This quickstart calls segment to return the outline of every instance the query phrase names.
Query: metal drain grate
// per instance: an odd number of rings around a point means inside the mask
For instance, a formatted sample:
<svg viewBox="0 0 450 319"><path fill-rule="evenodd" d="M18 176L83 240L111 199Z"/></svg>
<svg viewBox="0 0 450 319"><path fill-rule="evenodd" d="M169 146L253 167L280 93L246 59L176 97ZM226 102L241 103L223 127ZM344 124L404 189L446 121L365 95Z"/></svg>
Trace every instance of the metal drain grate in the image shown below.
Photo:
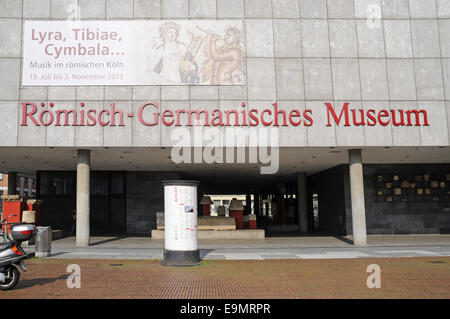
<svg viewBox="0 0 450 319"><path fill-rule="evenodd" d="M117 266L115 267L119 266L123 266L123 264L109 264L109 266Z"/></svg>

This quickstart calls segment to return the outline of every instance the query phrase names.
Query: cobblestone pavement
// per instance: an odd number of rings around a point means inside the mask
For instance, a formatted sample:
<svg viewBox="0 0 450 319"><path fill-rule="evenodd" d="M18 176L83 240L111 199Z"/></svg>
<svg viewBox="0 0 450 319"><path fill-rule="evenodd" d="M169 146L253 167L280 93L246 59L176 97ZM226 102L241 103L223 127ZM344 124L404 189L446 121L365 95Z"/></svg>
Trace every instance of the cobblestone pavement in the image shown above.
<svg viewBox="0 0 450 319"><path fill-rule="evenodd" d="M374 258L310 260L287 259L247 260L204 260L201 265L193 267L163 267L158 260L80 259L32 259L27 262L29 269L22 277L15 289L8 291L0 291L1 298L170 298L249 298L253 299L258 298L450 298L450 257L436 256L435 257L401 258ZM381 269L381 288L369 289L366 284L369 274L366 267L371 264L378 264ZM81 288L67 288L67 280L70 274L66 271L69 264L78 264L81 270Z"/></svg>

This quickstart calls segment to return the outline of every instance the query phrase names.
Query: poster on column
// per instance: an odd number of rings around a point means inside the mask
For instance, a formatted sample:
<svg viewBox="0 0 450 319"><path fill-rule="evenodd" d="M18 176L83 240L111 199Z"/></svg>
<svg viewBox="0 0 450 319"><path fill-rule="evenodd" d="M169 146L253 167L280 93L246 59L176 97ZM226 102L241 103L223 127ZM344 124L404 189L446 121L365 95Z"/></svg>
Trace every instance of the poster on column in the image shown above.
<svg viewBox="0 0 450 319"><path fill-rule="evenodd" d="M24 50L22 84L26 86L125 85L244 85L243 61L244 55L242 35L242 20L152 20L150 21L24 21Z"/></svg>

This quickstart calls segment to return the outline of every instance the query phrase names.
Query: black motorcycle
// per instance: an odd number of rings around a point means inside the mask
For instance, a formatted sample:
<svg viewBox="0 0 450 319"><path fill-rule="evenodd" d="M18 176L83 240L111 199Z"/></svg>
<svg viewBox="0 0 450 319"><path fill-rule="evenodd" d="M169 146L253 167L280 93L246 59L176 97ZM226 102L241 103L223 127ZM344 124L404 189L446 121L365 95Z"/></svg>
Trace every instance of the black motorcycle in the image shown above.
<svg viewBox="0 0 450 319"><path fill-rule="evenodd" d="M25 259L34 257L35 253L26 253L21 246L22 242L32 239L35 235L36 229L34 225L28 224L16 224L11 227L11 233L12 239L8 242L4 244L0 244L0 290L8 290L14 287L18 282L20 278L19 266L22 271L27 271L27 267L24 262Z"/></svg>

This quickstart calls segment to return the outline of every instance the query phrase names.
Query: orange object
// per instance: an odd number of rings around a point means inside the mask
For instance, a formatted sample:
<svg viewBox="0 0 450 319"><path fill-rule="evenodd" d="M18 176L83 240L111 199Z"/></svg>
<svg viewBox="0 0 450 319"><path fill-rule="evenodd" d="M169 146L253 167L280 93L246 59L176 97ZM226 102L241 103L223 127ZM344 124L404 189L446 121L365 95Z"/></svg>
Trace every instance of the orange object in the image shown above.
<svg viewBox="0 0 450 319"><path fill-rule="evenodd" d="M236 229L244 229L243 212L243 210L230 210L230 216L235 218L236 225Z"/></svg>
<svg viewBox="0 0 450 319"><path fill-rule="evenodd" d="M35 225L38 226L40 225L40 205L42 204L42 200L33 199L29 199L26 203L27 209L29 211L35 211Z"/></svg>
<svg viewBox="0 0 450 319"><path fill-rule="evenodd" d="M210 205L214 203L213 202L210 196L208 196L204 195L201 199L199 204L202 206L202 216L210 216Z"/></svg>
<svg viewBox="0 0 450 319"><path fill-rule="evenodd" d="M235 218L236 228L237 229L244 229L244 222L243 217L244 205L243 207L242 201L238 200L235 198L233 198L230 203L229 208L229 214L230 216Z"/></svg>
<svg viewBox="0 0 450 319"><path fill-rule="evenodd" d="M243 218L244 227L245 229L249 229L249 215L244 215Z"/></svg>
<svg viewBox="0 0 450 319"><path fill-rule="evenodd" d="M256 215L252 214L250 215L248 215L248 228L251 229L257 229L257 224Z"/></svg>
<svg viewBox="0 0 450 319"><path fill-rule="evenodd" d="M202 216L210 216L210 205L201 205L202 207L202 212L203 212Z"/></svg>
<svg viewBox="0 0 450 319"><path fill-rule="evenodd" d="M14 223L20 223L22 218L22 211L26 208L23 202L23 198L18 195L6 195L1 197L3 202L2 220L7 219L7 224ZM8 224L8 232L10 231L10 227Z"/></svg>

